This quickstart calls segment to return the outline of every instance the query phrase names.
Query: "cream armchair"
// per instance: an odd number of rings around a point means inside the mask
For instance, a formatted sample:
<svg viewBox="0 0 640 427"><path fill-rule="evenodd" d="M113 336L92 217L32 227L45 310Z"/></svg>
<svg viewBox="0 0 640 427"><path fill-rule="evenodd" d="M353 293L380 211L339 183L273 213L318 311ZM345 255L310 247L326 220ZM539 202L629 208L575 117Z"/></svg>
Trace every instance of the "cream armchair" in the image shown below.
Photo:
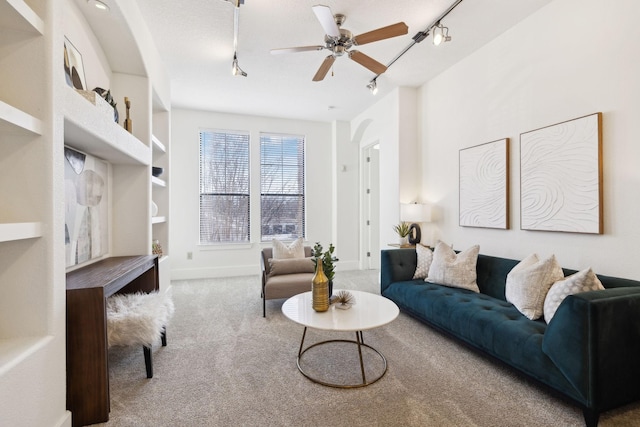
<svg viewBox="0 0 640 427"><path fill-rule="evenodd" d="M314 273L314 265L311 258L312 248L308 246L304 247L305 258L273 259L273 248L264 248L261 252L262 288L261 295L263 302L263 317L266 317L266 300L288 298L294 295L311 290L311 283Z"/></svg>

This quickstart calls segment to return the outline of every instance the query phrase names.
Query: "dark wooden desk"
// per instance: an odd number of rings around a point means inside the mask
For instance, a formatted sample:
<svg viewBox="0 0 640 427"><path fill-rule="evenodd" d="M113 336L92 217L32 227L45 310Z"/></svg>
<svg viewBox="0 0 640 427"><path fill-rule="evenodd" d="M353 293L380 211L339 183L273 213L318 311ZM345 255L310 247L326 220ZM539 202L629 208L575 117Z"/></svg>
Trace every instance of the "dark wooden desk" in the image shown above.
<svg viewBox="0 0 640 427"><path fill-rule="evenodd" d="M110 406L109 392L108 353L105 299L115 293L151 292L159 289L158 270L158 260L156 255L134 256L111 257L66 274L66 289L67 407L72 413L73 427L108 421Z"/></svg>

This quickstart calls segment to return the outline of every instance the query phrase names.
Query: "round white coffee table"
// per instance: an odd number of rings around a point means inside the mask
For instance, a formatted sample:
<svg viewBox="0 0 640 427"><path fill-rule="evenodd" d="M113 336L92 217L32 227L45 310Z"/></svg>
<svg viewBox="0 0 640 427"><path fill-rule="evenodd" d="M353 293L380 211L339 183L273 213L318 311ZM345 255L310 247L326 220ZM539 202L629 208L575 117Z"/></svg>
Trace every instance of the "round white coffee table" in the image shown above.
<svg viewBox="0 0 640 427"><path fill-rule="evenodd" d="M312 307L312 292L307 292L296 295L286 300L282 307L283 314L291 320L304 326L304 328L297 359L297 365L300 372L309 379L315 382L326 386L342 388L351 388L367 386L377 381L387 372L387 362L385 358L378 350L363 342L363 331L368 330L388 324L398 316L399 310L394 302L382 296L360 291L348 290L355 298L356 303L348 310L337 309L334 304L325 312L315 312ZM308 374L301 366L301 357L310 349L326 344L336 342L353 343L357 345L362 379L362 383L350 384L337 384L321 380ZM331 340L318 342L303 349L307 328L332 331L355 332L357 340ZM384 367L382 373L372 379L367 380L362 355L362 347L367 347L376 353L382 360ZM333 290L334 295L340 290Z"/></svg>

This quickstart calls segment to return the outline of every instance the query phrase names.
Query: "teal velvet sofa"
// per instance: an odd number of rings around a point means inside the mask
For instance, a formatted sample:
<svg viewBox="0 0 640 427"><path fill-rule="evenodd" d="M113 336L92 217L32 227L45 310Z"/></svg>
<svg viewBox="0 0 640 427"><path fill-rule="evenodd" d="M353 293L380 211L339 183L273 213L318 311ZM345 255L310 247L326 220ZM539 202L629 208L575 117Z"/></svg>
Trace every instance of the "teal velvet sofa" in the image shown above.
<svg viewBox="0 0 640 427"><path fill-rule="evenodd" d="M570 295L562 302L548 325L542 320L529 320L505 299L506 276L519 261L479 254L477 262L477 282L480 293L435 284L412 278L416 268L417 257L414 249L381 250L381 294L395 302L402 311L437 329L498 360L543 385L582 408L586 426L596 427L600 413L640 399L640 281L597 275L606 289ZM564 269L565 276L576 271Z"/></svg>

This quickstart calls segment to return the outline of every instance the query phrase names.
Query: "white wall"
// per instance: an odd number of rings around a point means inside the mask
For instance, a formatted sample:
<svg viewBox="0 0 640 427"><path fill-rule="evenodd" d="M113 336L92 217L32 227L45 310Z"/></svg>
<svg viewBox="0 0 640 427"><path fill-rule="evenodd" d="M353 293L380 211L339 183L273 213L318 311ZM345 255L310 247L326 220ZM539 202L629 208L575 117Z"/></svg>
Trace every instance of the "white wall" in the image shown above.
<svg viewBox="0 0 640 427"><path fill-rule="evenodd" d="M392 227L400 221L399 210L400 203L407 203L420 200L420 172L418 136L418 115L416 110L417 100L417 89L401 87L396 89L351 121L352 142L362 148L376 142L380 143L380 245L383 250L388 243L399 241Z"/></svg>
<svg viewBox="0 0 640 427"><path fill-rule="evenodd" d="M635 245L640 238L638 185L640 181L640 119L640 60L638 53L640 2L633 0L607 2L600 0L555 0L515 27L429 82L420 90L422 165L422 197L436 202L441 214L435 235L460 250L479 242L482 253L519 259L534 251L543 256L554 252L562 266L577 269L592 266L597 273L640 279L640 269L636 260ZM597 112L603 112L604 235L526 231L520 230L519 137L520 133ZM510 137L510 198L511 230L498 230L458 227L458 153L460 149L499 139Z"/></svg>
<svg viewBox="0 0 640 427"><path fill-rule="evenodd" d="M172 166L170 251L172 260L172 279L179 279L260 274L259 253L262 247L271 245L271 242L260 243L259 197L251 198L251 243L228 245L199 245L199 129L241 130L250 132L251 150L251 178L252 194L259 194L259 132L268 132L304 135L306 139L306 209L307 243L311 246L319 240L326 248L335 236L331 219L334 215L333 183L335 170L332 162L333 132L331 123L280 119L188 110L172 109ZM341 257L340 245L336 243L336 254ZM193 252L193 260L187 260L187 252Z"/></svg>

